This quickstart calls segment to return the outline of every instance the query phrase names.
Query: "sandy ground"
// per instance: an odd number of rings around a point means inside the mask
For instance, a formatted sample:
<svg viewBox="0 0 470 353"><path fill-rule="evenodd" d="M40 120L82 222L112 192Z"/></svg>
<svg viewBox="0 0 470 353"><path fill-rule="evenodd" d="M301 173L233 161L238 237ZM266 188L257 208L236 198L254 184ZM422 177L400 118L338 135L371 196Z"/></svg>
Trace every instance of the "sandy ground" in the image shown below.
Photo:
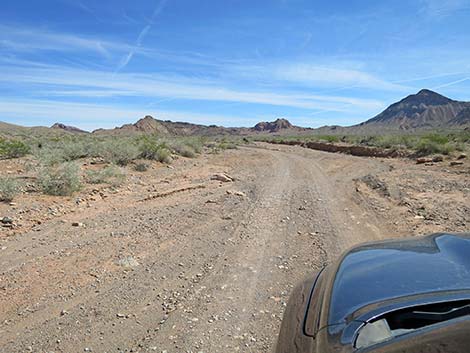
<svg viewBox="0 0 470 353"><path fill-rule="evenodd" d="M457 167L415 165L411 161L365 158L315 151L296 147L259 144L214 155L204 155L194 160L181 158L170 168L156 164L146 173L130 173L128 183L120 188L90 187L73 198L51 198L35 194L22 196L13 205L0 205L0 216L8 216L16 220L13 229L0 227L0 352L271 352L275 343L283 311L290 292L297 282L336 258L342 251L360 242L440 231L466 231L470 220L470 175L468 163ZM235 178L233 182L211 181L211 175L223 171ZM22 166L8 165L9 169L17 171Z"/></svg>

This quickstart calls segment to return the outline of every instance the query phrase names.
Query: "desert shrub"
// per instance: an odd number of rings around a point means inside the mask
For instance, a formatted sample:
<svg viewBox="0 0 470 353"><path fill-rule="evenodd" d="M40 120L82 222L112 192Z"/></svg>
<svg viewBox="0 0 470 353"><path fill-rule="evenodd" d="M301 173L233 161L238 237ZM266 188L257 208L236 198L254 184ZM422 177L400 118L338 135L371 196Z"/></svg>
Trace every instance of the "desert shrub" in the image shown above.
<svg viewBox="0 0 470 353"><path fill-rule="evenodd" d="M138 144L140 153L139 156L141 158L151 160L155 160L164 163L171 163L171 153L166 143L164 142L160 142L155 138L146 136L141 138Z"/></svg>
<svg viewBox="0 0 470 353"><path fill-rule="evenodd" d="M8 177L0 177L0 201L4 201L9 202L13 200L16 195L20 192L20 188L18 183L15 179Z"/></svg>
<svg viewBox="0 0 470 353"><path fill-rule="evenodd" d="M449 144L453 150L459 151L462 152L466 150L466 144L462 142L451 142Z"/></svg>
<svg viewBox="0 0 470 353"><path fill-rule="evenodd" d="M60 164L44 166L39 172L38 181L40 187L45 194L52 195L65 196L70 195L81 189L80 172L80 168L76 163L70 162Z"/></svg>
<svg viewBox="0 0 470 353"><path fill-rule="evenodd" d="M216 145L216 149L217 148L221 150L233 149L237 149L237 145L233 142L227 141L221 141L220 143Z"/></svg>
<svg viewBox="0 0 470 353"><path fill-rule="evenodd" d="M453 151L454 147L449 144L441 144L437 142L426 139L422 139L417 145L416 147L416 151L418 155L422 155L423 156L433 154L442 154L446 155Z"/></svg>
<svg viewBox="0 0 470 353"><path fill-rule="evenodd" d="M149 165L145 163L138 163L134 166L134 170L140 172L144 172L148 170L149 169Z"/></svg>
<svg viewBox="0 0 470 353"><path fill-rule="evenodd" d="M17 158L22 157L30 153L31 150L29 146L23 142L18 140L6 140L0 139L0 159L6 159Z"/></svg>
<svg viewBox="0 0 470 353"><path fill-rule="evenodd" d="M71 140L61 142L58 147L62 156L63 161L73 161L78 159L87 157L88 153L86 145L83 141Z"/></svg>
<svg viewBox="0 0 470 353"><path fill-rule="evenodd" d="M187 138L180 138L167 141L167 144L172 151L177 154L185 157L192 158L196 157L196 154L201 153L206 139L200 138L185 137Z"/></svg>
<svg viewBox="0 0 470 353"><path fill-rule="evenodd" d="M445 135L441 134L433 133L432 134L428 134L423 136L422 139L426 140L433 143L440 145L444 145L448 143L449 141L449 137Z"/></svg>
<svg viewBox="0 0 470 353"><path fill-rule="evenodd" d="M192 158L196 157L196 153L193 148L185 144L180 143L176 143L172 145L172 149L173 149L175 153L184 157Z"/></svg>
<svg viewBox="0 0 470 353"><path fill-rule="evenodd" d="M39 149L35 152L36 157L40 162L43 165L51 166L62 163L64 161L64 157L60 150L60 149L55 148L52 146L47 146L40 149Z"/></svg>
<svg viewBox="0 0 470 353"><path fill-rule="evenodd" d="M124 166L128 164L133 160L137 158L139 154L139 149L132 141L127 139L119 140L112 140L106 141L101 145L102 147L101 156L107 161L117 165Z"/></svg>
<svg viewBox="0 0 470 353"><path fill-rule="evenodd" d="M322 140L331 143L335 143L340 141L340 140L339 136L331 135L320 135L316 138L319 140Z"/></svg>
<svg viewBox="0 0 470 353"><path fill-rule="evenodd" d="M86 173L86 177L88 182L92 184L108 184L116 186L122 184L125 180L125 174L122 169L115 165L111 165L99 170L91 170Z"/></svg>
<svg viewBox="0 0 470 353"><path fill-rule="evenodd" d="M93 140L89 139L89 140L74 138L63 138L63 139L56 141L55 140L42 142L39 148L35 151L36 156L43 164L52 165L58 164L63 162L72 161L91 156L92 144Z"/></svg>
<svg viewBox="0 0 470 353"><path fill-rule="evenodd" d="M183 144L191 148L194 152L195 153L201 153L204 145L204 140L201 138L188 138L183 141Z"/></svg>

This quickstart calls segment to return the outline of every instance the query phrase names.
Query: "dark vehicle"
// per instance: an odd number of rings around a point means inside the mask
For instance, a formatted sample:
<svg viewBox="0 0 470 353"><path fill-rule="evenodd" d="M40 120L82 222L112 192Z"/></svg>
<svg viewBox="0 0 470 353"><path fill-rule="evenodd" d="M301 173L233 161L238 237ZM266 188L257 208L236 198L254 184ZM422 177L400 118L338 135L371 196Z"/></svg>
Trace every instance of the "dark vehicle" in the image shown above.
<svg viewBox="0 0 470 353"><path fill-rule="evenodd" d="M434 234L425 237L365 244L355 247L347 252L336 262L327 266L315 276L296 287L287 306L277 344L277 353L308 352L312 353L349 352L400 353L457 353L470 352L470 234Z"/></svg>

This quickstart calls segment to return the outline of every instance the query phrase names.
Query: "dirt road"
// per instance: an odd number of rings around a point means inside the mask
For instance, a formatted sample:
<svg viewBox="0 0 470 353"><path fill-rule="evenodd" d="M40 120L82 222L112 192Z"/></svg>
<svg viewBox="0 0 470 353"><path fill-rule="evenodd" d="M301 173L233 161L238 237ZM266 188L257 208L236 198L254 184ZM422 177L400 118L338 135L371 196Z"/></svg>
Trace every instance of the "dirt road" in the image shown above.
<svg viewBox="0 0 470 353"><path fill-rule="evenodd" d="M160 168L155 177L154 192L143 193L130 190L44 223L36 230L0 240L0 352L7 352L235 352L270 352L275 342L283 311L293 285L307 275L313 273L348 247L359 242L401 235L370 208L362 206L353 181L367 174L387 170L387 164L380 160L325 153L296 147L259 145L174 164L176 169ZM212 173L223 171L234 177L234 182L226 183L210 180ZM159 197L162 191L179 190L189 186L201 187ZM74 227L71 222L81 223Z"/></svg>

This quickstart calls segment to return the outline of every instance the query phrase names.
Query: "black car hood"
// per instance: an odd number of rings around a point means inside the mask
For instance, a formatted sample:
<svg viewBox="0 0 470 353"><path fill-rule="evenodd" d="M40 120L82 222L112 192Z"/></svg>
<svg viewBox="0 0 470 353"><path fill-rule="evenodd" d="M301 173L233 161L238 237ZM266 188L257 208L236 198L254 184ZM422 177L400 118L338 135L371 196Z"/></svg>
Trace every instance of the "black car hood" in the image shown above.
<svg viewBox="0 0 470 353"><path fill-rule="evenodd" d="M353 319L353 313L359 309L368 305L402 297L414 296L428 293L464 290L470 290L470 234L457 235L445 234L434 234L425 237L394 241L368 244L354 248L343 256L334 280L328 318L328 325L344 324Z"/></svg>

